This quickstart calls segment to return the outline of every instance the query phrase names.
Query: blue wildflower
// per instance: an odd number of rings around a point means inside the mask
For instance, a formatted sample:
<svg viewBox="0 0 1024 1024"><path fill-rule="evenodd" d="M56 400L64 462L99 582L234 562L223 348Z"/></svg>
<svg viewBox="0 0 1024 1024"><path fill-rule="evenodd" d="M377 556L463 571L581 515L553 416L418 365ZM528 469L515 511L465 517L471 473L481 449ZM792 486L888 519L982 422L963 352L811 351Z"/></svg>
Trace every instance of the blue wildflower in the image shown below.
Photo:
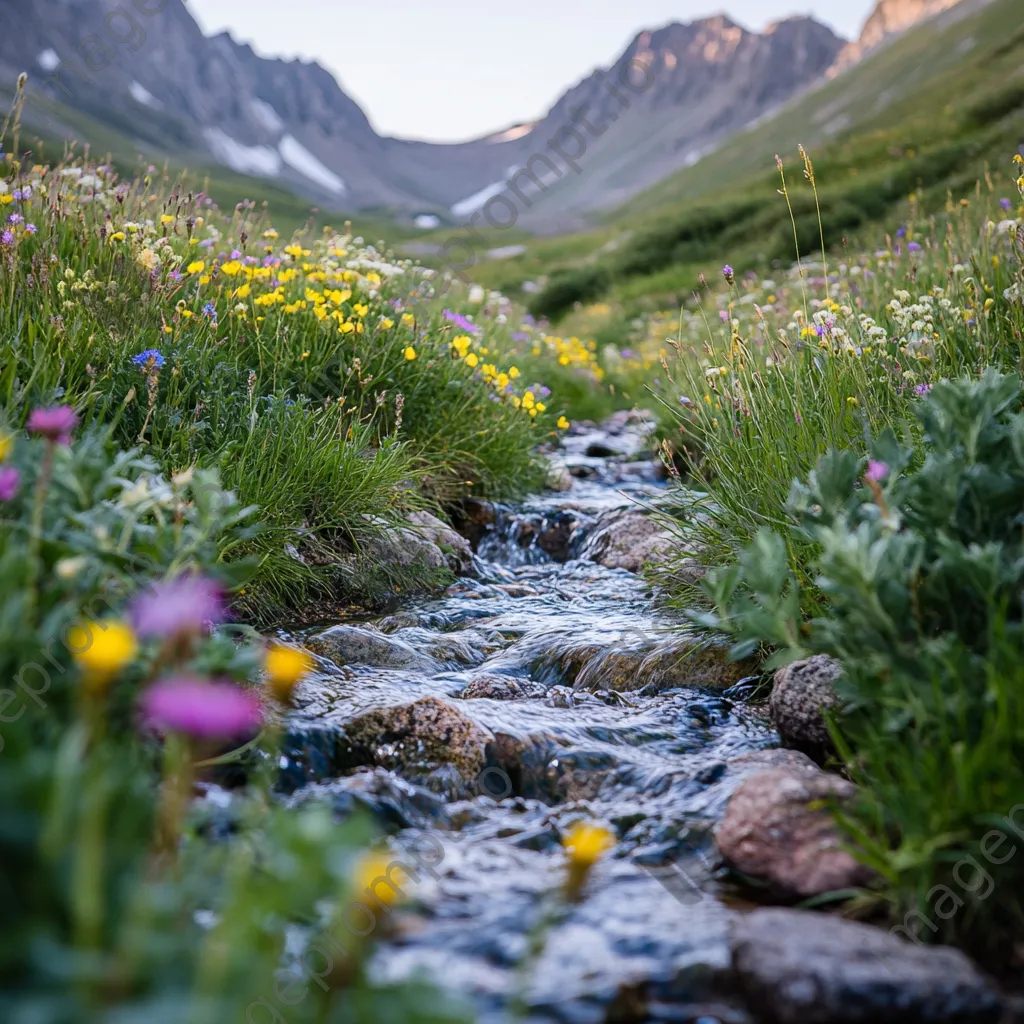
<svg viewBox="0 0 1024 1024"><path fill-rule="evenodd" d="M1012 201L1008 198L1004 197L999 200L999 204L1002 209L1007 212L1011 210L1013 206Z"/></svg>
<svg viewBox="0 0 1024 1024"><path fill-rule="evenodd" d="M132 357L132 363L141 368L151 368L160 369L165 365L166 359L158 349L148 349Z"/></svg>

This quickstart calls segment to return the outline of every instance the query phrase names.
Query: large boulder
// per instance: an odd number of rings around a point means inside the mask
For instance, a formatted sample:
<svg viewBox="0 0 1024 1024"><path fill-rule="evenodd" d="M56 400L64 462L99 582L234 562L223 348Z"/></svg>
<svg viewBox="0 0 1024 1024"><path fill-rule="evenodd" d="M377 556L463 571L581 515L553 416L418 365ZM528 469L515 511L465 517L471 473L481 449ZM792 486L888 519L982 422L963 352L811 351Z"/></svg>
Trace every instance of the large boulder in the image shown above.
<svg viewBox="0 0 1024 1024"><path fill-rule="evenodd" d="M580 557L593 561L608 568L621 568L637 574L646 563L655 564L664 561L671 552L679 549L678 539L655 518L641 511L627 508L614 510L601 516L592 532L585 539L580 550Z"/></svg>
<svg viewBox="0 0 1024 1024"><path fill-rule="evenodd" d="M836 751L825 722L825 712L838 706L841 702L835 688L835 680L841 675L842 669L839 662L825 655L815 655L810 658L794 662L777 671L774 677L770 706L773 722L786 746L806 753L821 762Z"/></svg>
<svg viewBox="0 0 1024 1024"><path fill-rule="evenodd" d="M960 951L947 947L920 947L901 940L882 929L820 913L793 909L767 908L734 917L731 941L733 969L747 1001L760 1018L780 1024L993 1024L1002 1018L1002 1002L994 985Z"/></svg>
<svg viewBox="0 0 1024 1024"><path fill-rule="evenodd" d="M724 816L715 831L715 839L724 858L738 872L767 885L772 893L782 899L803 899L829 892L863 885L870 881L873 874L843 847L828 804L834 801L847 802L855 796L857 787L842 778L823 772L811 763L782 765L750 773L737 787L730 799Z"/></svg>

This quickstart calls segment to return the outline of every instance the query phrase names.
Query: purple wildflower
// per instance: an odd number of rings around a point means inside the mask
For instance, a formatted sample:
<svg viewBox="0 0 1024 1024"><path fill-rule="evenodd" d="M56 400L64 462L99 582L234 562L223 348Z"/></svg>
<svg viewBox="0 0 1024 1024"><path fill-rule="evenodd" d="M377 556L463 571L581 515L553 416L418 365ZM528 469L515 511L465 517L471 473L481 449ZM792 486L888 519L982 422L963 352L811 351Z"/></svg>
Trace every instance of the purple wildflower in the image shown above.
<svg viewBox="0 0 1024 1024"><path fill-rule="evenodd" d="M521 332L516 332L511 335L512 340L519 342L527 341L530 337L527 333Z"/></svg>
<svg viewBox="0 0 1024 1024"><path fill-rule="evenodd" d="M999 200L999 204L1001 208L1005 211L1010 211L1013 207L1013 202L1008 198L1004 197Z"/></svg>
<svg viewBox="0 0 1024 1024"><path fill-rule="evenodd" d="M679 403L685 406L692 406L692 401L689 397L685 396L679 396Z"/></svg>
<svg viewBox="0 0 1024 1024"><path fill-rule="evenodd" d="M148 349L132 357L132 363L139 367L148 368L151 364L155 369L160 369L165 365L166 359L158 349Z"/></svg>
<svg viewBox="0 0 1024 1024"><path fill-rule="evenodd" d="M134 602L131 615L139 636L167 638L203 631L224 618L224 605L221 587L209 578L196 575L185 575L156 585L142 595Z"/></svg>
<svg viewBox="0 0 1024 1024"><path fill-rule="evenodd" d="M933 386L931 383L922 383L914 386L914 394L919 397L922 397L930 391Z"/></svg>
<svg viewBox="0 0 1024 1024"><path fill-rule="evenodd" d="M730 285L734 283L735 279L734 270L731 265L726 264L722 269L723 276Z"/></svg>
<svg viewBox="0 0 1024 1024"><path fill-rule="evenodd" d="M27 223L24 230L27 234L34 235L39 231L36 225L32 223Z"/></svg>
<svg viewBox="0 0 1024 1024"><path fill-rule="evenodd" d="M620 357L624 359L634 359L634 353L631 348L625 348L620 351Z"/></svg>
<svg viewBox="0 0 1024 1024"><path fill-rule="evenodd" d="M0 502L6 502L12 500L15 496L17 492L19 484L19 474L16 468L10 467L0 467Z"/></svg>
<svg viewBox="0 0 1024 1024"><path fill-rule="evenodd" d="M0 245L7 247L12 246L15 241L15 235L9 230L4 229L0 234Z"/></svg>
<svg viewBox="0 0 1024 1024"><path fill-rule="evenodd" d="M230 260L236 260L240 259L243 255L241 251L237 249L233 249L230 254Z"/></svg>
<svg viewBox="0 0 1024 1024"><path fill-rule="evenodd" d="M12 198L16 201L26 201L30 199L33 192L29 186L23 189L15 189L12 193Z"/></svg>
<svg viewBox="0 0 1024 1024"><path fill-rule="evenodd" d="M9 215L7 219L8 223L14 225L20 224L24 222L24 217L19 213L16 212Z"/></svg>
<svg viewBox="0 0 1024 1024"><path fill-rule="evenodd" d="M908 251L912 252L921 251L921 245L914 241L908 242Z"/></svg>
<svg viewBox="0 0 1024 1024"><path fill-rule="evenodd" d="M450 322L455 324L461 329L469 333L478 333L480 329L464 316L446 309L443 312L443 316Z"/></svg>
<svg viewBox="0 0 1024 1024"><path fill-rule="evenodd" d="M216 307L212 301L204 305L201 314L211 320L213 326L217 325L218 321Z"/></svg>
<svg viewBox="0 0 1024 1024"><path fill-rule="evenodd" d="M143 694L141 702L142 717L146 726L160 733L179 733L203 740L227 739L255 732L261 724L262 716L260 701L255 693L226 682L212 682L189 677L177 677L158 681Z"/></svg>
<svg viewBox="0 0 1024 1024"><path fill-rule="evenodd" d="M78 417L70 406L47 407L33 410L29 417L27 425L29 432L41 435L53 443L69 445L71 433L79 423Z"/></svg>
<svg viewBox="0 0 1024 1024"><path fill-rule="evenodd" d="M907 230L905 226L901 226L896 233L896 238L902 238L906 236Z"/></svg>
<svg viewBox="0 0 1024 1024"><path fill-rule="evenodd" d="M870 482L877 483L884 479L889 474L889 467L886 463L876 460L869 460L867 470L864 475L866 480Z"/></svg>
<svg viewBox="0 0 1024 1024"><path fill-rule="evenodd" d="M730 319L730 315L728 311L724 310L719 310L719 317L722 323L729 323Z"/></svg>

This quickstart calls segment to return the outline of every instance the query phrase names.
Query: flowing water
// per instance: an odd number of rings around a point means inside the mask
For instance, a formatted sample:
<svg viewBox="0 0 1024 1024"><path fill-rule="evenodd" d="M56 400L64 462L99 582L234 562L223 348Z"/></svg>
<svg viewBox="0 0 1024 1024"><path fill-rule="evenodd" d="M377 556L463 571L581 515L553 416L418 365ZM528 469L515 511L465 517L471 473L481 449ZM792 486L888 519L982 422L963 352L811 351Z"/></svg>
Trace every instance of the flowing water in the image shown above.
<svg viewBox="0 0 1024 1024"><path fill-rule="evenodd" d="M600 515L620 506L656 502L662 489L653 463L632 459L643 445L642 428L624 428L621 419L615 431L572 436L557 459L573 473L571 489L503 510L478 541L475 578L463 578L439 596L410 602L380 621L353 624L342 668L324 660L322 673L304 689L283 766L293 802L328 797L341 814L368 808L404 863L419 865L419 878L404 887L411 901L394 915L373 964L381 980L421 973L465 996L483 1022L509 1021L515 1014L532 1021L749 1021L729 986L727 926L730 914L710 833L737 781L776 740L762 710L745 702L751 680L717 691L691 685L693 638L655 607L650 588L636 575L574 557ZM425 699L441 700L462 725L441 738L464 769L459 773L422 739L345 741L352 722L367 714ZM605 823L616 835L616 848L595 869L579 902L558 901L567 874L561 838L581 818ZM484 760L473 740L486 737Z"/></svg>

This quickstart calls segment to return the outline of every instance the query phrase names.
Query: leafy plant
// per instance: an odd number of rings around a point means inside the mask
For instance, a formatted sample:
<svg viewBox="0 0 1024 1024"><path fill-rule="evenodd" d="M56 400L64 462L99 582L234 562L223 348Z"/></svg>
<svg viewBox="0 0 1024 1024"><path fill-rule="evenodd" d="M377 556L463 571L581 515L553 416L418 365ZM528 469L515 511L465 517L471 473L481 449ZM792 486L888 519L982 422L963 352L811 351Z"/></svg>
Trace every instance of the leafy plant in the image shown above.
<svg viewBox="0 0 1024 1024"><path fill-rule="evenodd" d="M863 784L860 805L844 823L864 858L879 871L895 907L928 915L938 885L960 893L967 910L935 924L934 937L960 940L999 957L1008 956L1006 940L1024 927L1024 859L983 860L986 832L1001 827L1013 842L1012 815L1024 802L1024 605L1024 420L1019 377L988 370L979 378L937 384L918 406L922 448L900 444L890 430L872 442L868 462L850 450L828 452L805 482L794 482L787 508L793 520L788 536L763 530L735 567L712 573L704 586L713 610L690 613L695 620L732 636L737 657L763 642L778 648L770 666L818 652L838 658L844 669L838 688L846 706L833 722L838 745L852 774ZM804 624L800 610L800 582L788 566L787 538L815 551L809 568L825 603L825 614ZM989 869L997 894L964 891L962 864L969 858Z"/></svg>

